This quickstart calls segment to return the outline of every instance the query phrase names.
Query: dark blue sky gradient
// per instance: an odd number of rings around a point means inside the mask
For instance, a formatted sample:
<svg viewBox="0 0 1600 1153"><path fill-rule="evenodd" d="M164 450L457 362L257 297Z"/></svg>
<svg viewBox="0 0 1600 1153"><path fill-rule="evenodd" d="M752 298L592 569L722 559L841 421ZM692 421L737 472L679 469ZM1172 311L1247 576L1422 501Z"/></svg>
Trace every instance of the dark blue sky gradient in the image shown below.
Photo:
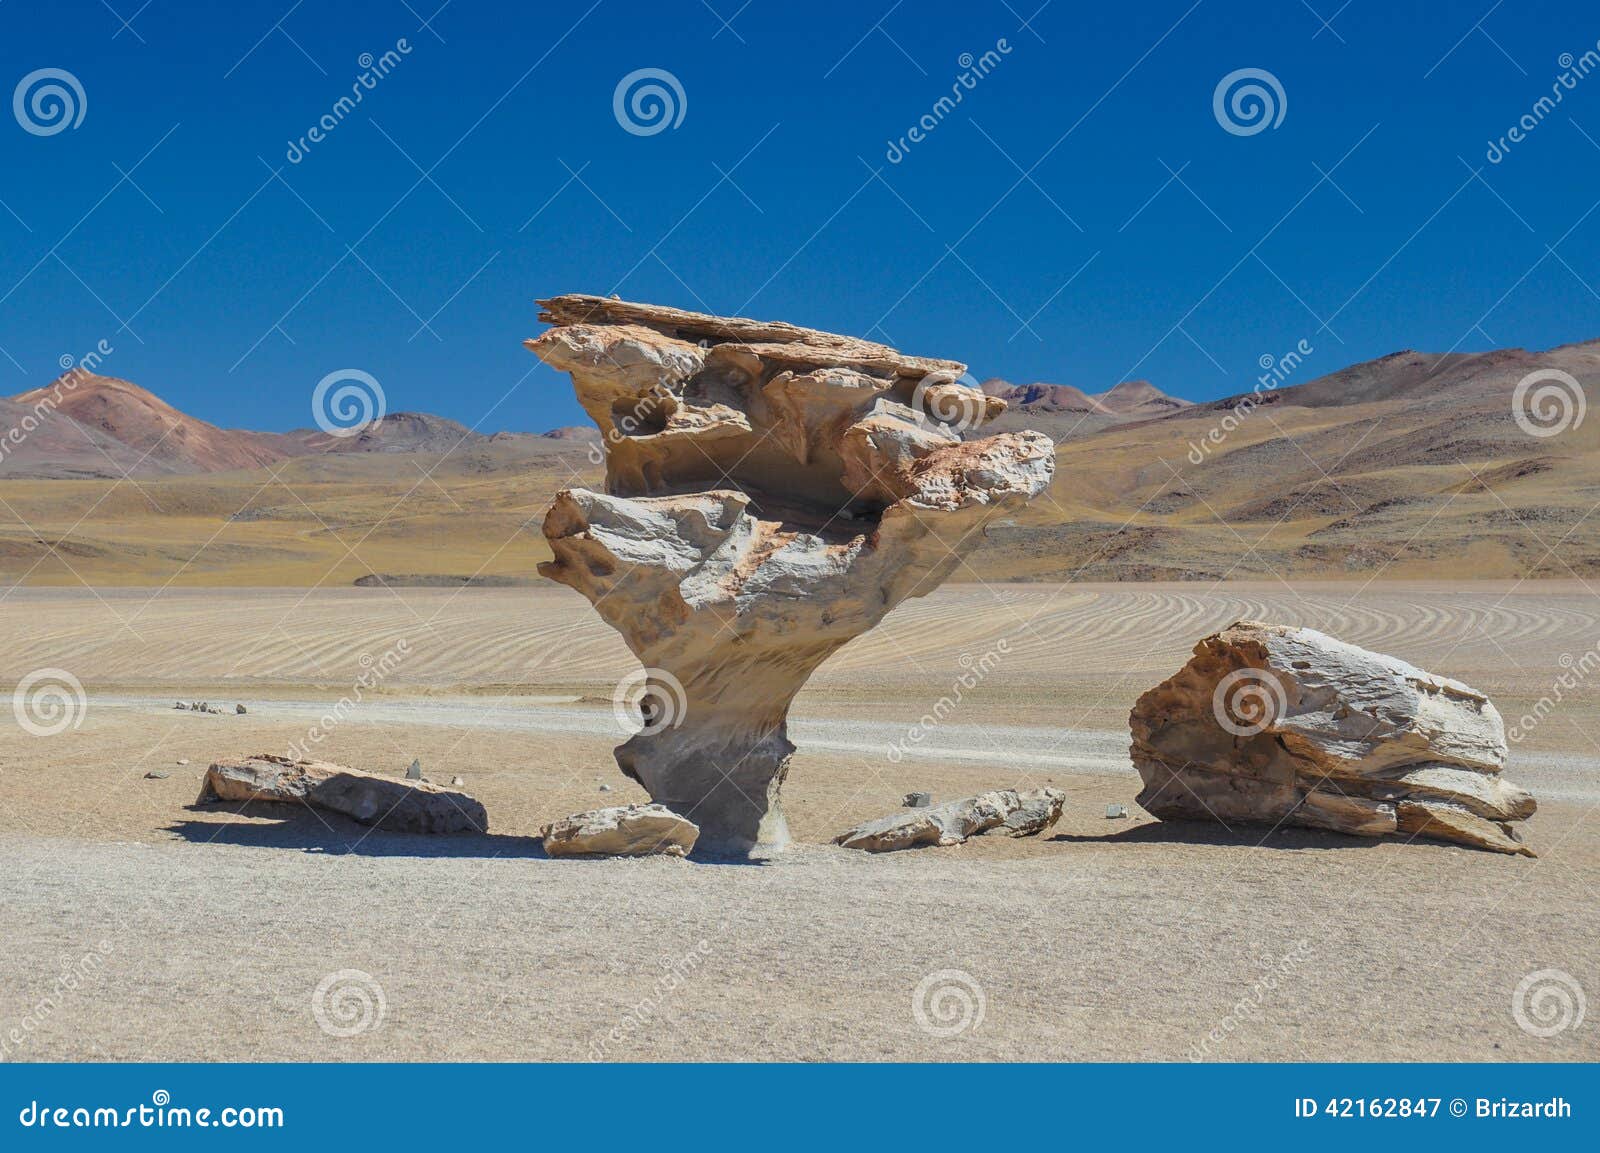
<svg viewBox="0 0 1600 1153"><path fill-rule="evenodd" d="M567 384L519 346L538 331L533 297L576 290L784 320L887 340L909 351L968 360L977 375L1071 383L1095 392L1133 376L1195 401L1248 389L1260 358L1311 342L1300 380L1400 348L1541 347L1600 336L1600 70L1582 80L1494 165L1484 155L1558 80L1563 52L1580 57L1600 40L1600 11L1588 3L1433 3L1324 0L1278 0L1076 5L1033 1L790 3L732 0L523 4L455 0L420 28L439 0L249 0L217 5L144 0L0 2L0 79L5 93L36 68L65 68L83 83L88 107L79 128L39 137L0 116L0 377L8 394L49 381L60 359L110 340L104 371L146 385L183 409L223 425L278 429L308 425L314 384L333 369L359 367L381 380L390 410L425 409L491 430L541 429L581 419ZM675 74L688 97L682 125L651 137L625 133L612 114L613 90L625 73L652 66ZM1287 95L1282 124L1249 137L1225 133L1212 112L1217 81L1246 66L1274 73ZM380 54L404 36L413 51L298 165L284 154L357 81L361 53ZM961 53L981 54L1004 38L1012 51L897 165L884 152L956 83Z"/></svg>

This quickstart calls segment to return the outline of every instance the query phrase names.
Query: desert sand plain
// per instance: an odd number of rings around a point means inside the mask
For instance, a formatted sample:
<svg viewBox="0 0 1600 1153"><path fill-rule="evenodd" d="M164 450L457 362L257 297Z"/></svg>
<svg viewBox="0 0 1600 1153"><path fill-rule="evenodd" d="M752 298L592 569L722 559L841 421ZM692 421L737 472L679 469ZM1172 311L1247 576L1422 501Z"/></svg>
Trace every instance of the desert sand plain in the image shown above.
<svg viewBox="0 0 1600 1153"><path fill-rule="evenodd" d="M78 726L48 738L0 727L0 881L8 947L0 951L0 1038L26 1023L5 1059L976 1059L1595 1060L1600 1046L1594 1023L1541 1039L1517 1025L1512 996L1528 974L1558 968L1593 994L1600 923L1600 691L1584 682L1514 746L1507 774L1541 800L1526 830L1534 861L1423 841L1369 842L1313 831L1155 823L1132 804L1140 784L1127 759L1126 715L1137 694L1178 669L1199 637L1242 616L1312 626L1486 690L1511 723L1600 641L1600 602L1580 580L1550 581L951 585L905 605L832 658L797 700L785 806L799 845L768 865L547 860L536 837L545 820L645 796L615 768L612 687L636 662L577 594L550 586L507 589L13 588L0 603L0 673L12 681L44 665L74 671L88 693ZM426 838L379 832L304 808L195 805L205 765L222 754L285 750L397 646L404 656L315 749L323 757L399 776L414 757L436 782L460 775L491 816L487 836ZM1044 836L874 856L831 847L828 839L859 820L892 812L913 788L949 799L993 787L1047 783L1067 790L1066 815ZM343 969L361 972L365 1028L345 1037L318 1026L313 991ZM956 969L967 1023L954 1037L927 1030L914 1007L919 984ZM999 664L908 756L888 752L989 651ZM223 704L224 716L173 710L176 699ZM1128 804L1129 819L1106 819L1108 803ZM85 973L62 994L62 971Z"/></svg>

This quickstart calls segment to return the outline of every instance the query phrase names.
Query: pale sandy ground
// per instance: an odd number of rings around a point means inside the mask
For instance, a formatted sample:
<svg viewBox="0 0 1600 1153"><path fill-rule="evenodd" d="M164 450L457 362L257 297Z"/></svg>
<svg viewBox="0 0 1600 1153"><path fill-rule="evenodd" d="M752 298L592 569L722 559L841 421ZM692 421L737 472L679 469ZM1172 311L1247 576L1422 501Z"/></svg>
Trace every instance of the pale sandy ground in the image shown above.
<svg viewBox="0 0 1600 1153"><path fill-rule="evenodd" d="M0 686L44 665L72 671L89 690L81 727L43 738L0 725L0 1058L232 1059L959 1059L1182 1059L1201 1048L1214 1059L1563 1060L1600 1058L1600 1005L1579 1028L1538 1039L1517 1026L1512 996L1528 973L1559 968L1592 997L1600 993L1600 842L1592 812L1600 798L1600 691L1581 685L1514 752L1508 774L1542 798L1527 835L1541 858L1529 861L1422 842L1369 843L1314 833L1105 820L1106 802L1131 803L1139 784L1125 758L1125 713L1138 693L1179 667L1196 638L1240 615L1314 625L1478 685L1514 719L1600 639L1600 602L1577 582L1535 585L955 586L898 610L883 629L839 653L797 705L787 808L801 847L769 866L547 861L535 840L540 822L580 809L644 797L614 766L610 687L633 663L577 596L559 590L15 591L0 601ZM328 758L398 773L415 755L435 780L461 774L492 816L487 837L424 839L385 834L304 811L192 807L205 763L222 753L281 750L401 638L405 659L319 749ZM874 857L824 846L830 836L922 787L942 797L1048 780L1069 791L1067 816L1045 837ZM356 1037L329 1036L313 1014L313 990L337 970L360 970L383 995L382 1018ZM953 1038L930 1035L913 1009L917 985L942 969L983 1006L981 1019ZM885 750L991 649L999 666L911 756L895 764ZM171 710L174 698L248 704L248 716L199 716ZM56 985L64 968L85 974L72 990Z"/></svg>

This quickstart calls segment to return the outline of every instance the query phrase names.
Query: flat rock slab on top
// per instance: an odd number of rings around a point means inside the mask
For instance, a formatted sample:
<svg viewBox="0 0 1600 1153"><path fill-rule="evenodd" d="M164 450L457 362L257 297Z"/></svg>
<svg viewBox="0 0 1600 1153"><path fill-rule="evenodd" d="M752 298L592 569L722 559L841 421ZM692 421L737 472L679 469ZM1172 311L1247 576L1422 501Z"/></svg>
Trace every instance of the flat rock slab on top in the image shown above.
<svg viewBox="0 0 1600 1153"><path fill-rule="evenodd" d="M198 801L304 803L341 814L359 822L396 833L486 833L488 825L485 807L471 796L423 782L384 777L350 767L319 761L297 761L267 753L213 762L206 775Z"/></svg>
<svg viewBox="0 0 1600 1153"><path fill-rule="evenodd" d="M1499 776L1508 754L1502 718L1485 696L1464 684L1422 671L1403 661L1351 645L1309 629L1242 621L1199 642L1188 666L1138 699L1130 717L1133 762L1145 783L1137 803L1159 818L1310 826L1362 836L1410 834L1533 857L1514 827L1536 810L1533 796Z"/></svg>
<svg viewBox="0 0 1600 1153"><path fill-rule="evenodd" d="M604 435L606 492L577 489L558 492L542 528L554 557L539 572L586 595L644 665L644 729L615 752L620 767L662 805L693 818L702 830L698 848L717 855L765 855L789 839L778 797L793 750L785 724L791 701L820 663L907 598L932 592L980 541L988 521L1014 513L1052 481L1055 446L1034 431L964 441L961 434L1004 409L1004 403L958 383L960 363L905 355L882 344L781 324L574 294L540 301L552 329L527 344L546 363L571 374L578 401Z"/></svg>
<svg viewBox="0 0 1600 1153"><path fill-rule="evenodd" d="M998 829L1014 837L1037 835L1059 820L1065 801L1064 791L1049 787L1033 791L998 790L909 812L898 813L864 823L835 838L835 844L870 852L886 852L926 845L946 846L962 843L971 836Z"/></svg>
<svg viewBox="0 0 1600 1153"><path fill-rule="evenodd" d="M639 856L656 854L683 857L692 851L699 835L698 826L658 804L611 807L566 817L545 826L541 830L545 851L551 856Z"/></svg>

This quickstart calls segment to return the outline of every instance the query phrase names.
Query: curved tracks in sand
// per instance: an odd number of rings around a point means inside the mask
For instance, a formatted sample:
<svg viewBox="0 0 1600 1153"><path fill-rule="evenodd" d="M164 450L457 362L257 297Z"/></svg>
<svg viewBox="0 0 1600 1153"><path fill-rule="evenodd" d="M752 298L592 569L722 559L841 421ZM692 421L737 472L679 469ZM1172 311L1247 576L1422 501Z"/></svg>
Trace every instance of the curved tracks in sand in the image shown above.
<svg viewBox="0 0 1600 1153"><path fill-rule="evenodd" d="M1272 583L1210 587L1195 585L952 585L902 606L878 629L843 649L818 675L817 687L936 687L991 653L995 684L1048 692L1050 686L1125 678L1141 687L1174 671L1197 639L1239 617L1306 625L1488 688L1513 683L1530 692L1559 674L1561 654L1576 656L1600 642L1600 601L1574 582L1463 584L1305 584L1296 589ZM18 589L0 605L8 641L0 650L0 675L13 680L39 667L65 668L90 685L347 684L390 652L403 652L384 679L394 688L610 685L633 665L620 641L579 598L563 589L473 590L113 590Z"/></svg>

